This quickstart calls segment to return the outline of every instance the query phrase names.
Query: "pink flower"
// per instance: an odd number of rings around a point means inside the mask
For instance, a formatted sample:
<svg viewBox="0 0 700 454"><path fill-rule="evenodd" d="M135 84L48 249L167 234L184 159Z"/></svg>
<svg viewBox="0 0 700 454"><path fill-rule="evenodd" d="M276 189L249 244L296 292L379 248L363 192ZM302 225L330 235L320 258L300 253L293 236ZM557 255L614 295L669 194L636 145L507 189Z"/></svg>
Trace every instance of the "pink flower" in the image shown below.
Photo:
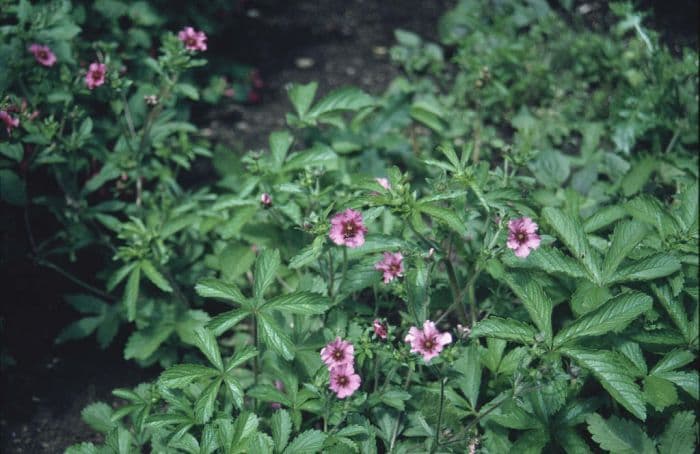
<svg viewBox="0 0 700 454"><path fill-rule="evenodd" d="M375 269L383 272L383 280L385 284L388 283L397 277L403 276L404 271L403 262L403 256L399 251L398 253L384 252L383 259L375 264Z"/></svg>
<svg viewBox="0 0 700 454"><path fill-rule="evenodd" d="M278 379L274 381L274 385L277 390L283 392L284 392L285 388L284 383L280 380ZM275 409L279 409L281 408L281 404L277 402L274 402L270 404L271 408Z"/></svg>
<svg viewBox="0 0 700 454"><path fill-rule="evenodd" d="M262 205L266 208L271 206L272 204L272 200L271 196L267 193L263 193L260 198L260 201Z"/></svg>
<svg viewBox="0 0 700 454"><path fill-rule="evenodd" d="M330 370L330 389L335 392L338 398L343 399L351 395L359 388L361 381L360 376L354 373L354 367L350 364L343 364Z"/></svg>
<svg viewBox="0 0 700 454"><path fill-rule="evenodd" d="M385 189L389 190L391 186L387 178L383 178L379 177L381 178L375 178L375 181L381 186Z"/></svg>
<svg viewBox="0 0 700 454"><path fill-rule="evenodd" d="M97 62L90 63L90 65L87 73L85 77L85 82L88 88L91 90L95 88L104 84L107 68L105 64Z"/></svg>
<svg viewBox="0 0 700 454"><path fill-rule="evenodd" d="M436 328L434 322L426 320L423 325L423 330L413 326L409 330L409 334L405 336L405 341L411 344L411 352L418 353L422 355L425 362L429 362L432 358L439 355L444 346L452 342L452 336L448 333L440 333Z"/></svg>
<svg viewBox="0 0 700 454"><path fill-rule="evenodd" d="M530 217L525 217L517 219L513 219L508 222L509 233L507 243L508 248L513 249L517 257L524 258L528 256L532 250L537 249L540 245L540 237L537 233L538 225L532 221Z"/></svg>
<svg viewBox="0 0 700 454"><path fill-rule="evenodd" d="M48 46L35 43L29 46L29 50L34 56L37 61L42 65L49 67L53 66L57 60L55 55Z"/></svg>
<svg viewBox="0 0 700 454"><path fill-rule="evenodd" d="M5 125L7 131L10 136L13 129L19 126L20 123L19 118L14 118L7 112L3 110L0 110L0 119Z"/></svg>
<svg viewBox="0 0 700 454"><path fill-rule="evenodd" d="M203 51L207 50L207 37L204 32L195 30L191 27L186 27L178 33L178 39L184 43L187 50L194 51Z"/></svg>
<svg viewBox="0 0 700 454"><path fill-rule="evenodd" d="M386 323L381 322L378 318L373 321L373 328L375 333L378 337L382 339L386 339L388 334L388 331Z"/></svg>
<svg viewBox="0 0 700 454"><path fill-rule="evenodd" d="M363 245L365 240L364 235L368 229L364 226L361 212L350 209L348 209L343 212L337 214L332 217L329 235L332 241L338 245L345 245L350 248L355 248Z"/></svg>
<svg viewBox="0 0 700 454"><path fill-rule="evenodd" d="M342 340L340 337L336 337L336 339L328 344L321 350L320 354L323 361L331 370L342 365L349 365L352 367L354 360L354 347L350 342Z"/></svg>

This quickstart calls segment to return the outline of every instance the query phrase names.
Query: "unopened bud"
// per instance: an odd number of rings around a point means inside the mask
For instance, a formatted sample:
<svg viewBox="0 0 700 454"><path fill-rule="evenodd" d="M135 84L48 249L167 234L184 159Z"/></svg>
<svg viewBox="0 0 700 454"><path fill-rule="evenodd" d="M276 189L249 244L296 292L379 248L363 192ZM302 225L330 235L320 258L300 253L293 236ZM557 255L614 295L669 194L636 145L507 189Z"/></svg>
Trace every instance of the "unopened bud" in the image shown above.
<svg viewBox="0 0 700 454"><path fill-rule="evenodd" d="M260 200L261 204L266 208L270 207L272 204L272 200L271 196L267 193L266 192L261 195Z"/></svg>

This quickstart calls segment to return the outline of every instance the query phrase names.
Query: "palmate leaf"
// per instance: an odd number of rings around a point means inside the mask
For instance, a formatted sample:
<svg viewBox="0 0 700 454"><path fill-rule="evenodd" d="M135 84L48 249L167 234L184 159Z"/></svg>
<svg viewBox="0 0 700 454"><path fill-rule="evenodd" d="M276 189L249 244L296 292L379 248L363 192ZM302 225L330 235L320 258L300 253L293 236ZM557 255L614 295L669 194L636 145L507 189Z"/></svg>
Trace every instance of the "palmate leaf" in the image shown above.
<svg viewBox="0 0 700 454"><path fill-rule="evenodd" d="M169 368L160 375L158 381L165 386L171 388L182 388L197 380L207 380L217 375L218 371L209 367L195 364L178 364Z"/></svg>
<svg viewBox="0 0 700 454"><path fill-rule="evenodd" d="M131 271L125 287L122 301L127 313L127 318L130 322L134 321L136 317L140 278L140 267L136 266Z"/></svg>
<svg viewBox="0 0 700 454"><path fill-rule="evenodd" d="M313 430L308 430L298 435L287 447L284 451L285 454L313 454L321 451L327 435L321 431L311 429Z"/></svg>
<svg viewBox="0 0 700 454"><path fill-rule="evenodd" d="M551 316L552 316L553 304L551 300L539 283L532 279L522 276L517 276L510 274L505 274L504 277L506 282L523 304L531 318L540 331L544 333L546 341L550 342L553 334Z"/></svg>
<svg viewBox="0 0 700 454"><path fill-rule="evenodd" d="M201 296L208 298L217 298L227 300L240 304L244 304L248 301L238 288L234 285L215 279L207 278L199 281L195 287L196 292Z"/></svg>
<svg viewBox="0 0 700 454"><path fill-rule="evenodd" d="M221 378L217 378L210 383L202 392L195 402L194 410L195 414L195 418L199 424L204 424L209 421L209 420L213 414L217 395L223 380Z"/></svg>
<svg viewBox="0 0 700 454"><path fill-rule="evenodd" d="M289 414L286 410L280 409L275 412L270 419L272 435L275 445L275 452L281 452L285 448L289 441L290 433L291 435L292 423Z"/></svg>
<svg viewBox="0 0 700 454"><path fill-rule="evenodd" d="M621 269L607 280L607 284L631 281L646 281L655 279L669 275L681 269L680 261L675 257L666 253L659 253L639 260Z"/></svg>
<svg viewBox="0 0 700 454"><path fill-rule="evenodd" d="M572 253L575 258L579 260L595 283L601 283L600 262L599 257L591 247L584 229L580 222L580 220L556 208L550 207L543 208L543 216L549 225L556 231L558 236Z"/></svg>
<svg viewBox="0 0 700 454"><path fill-rule="evenodd" d="M607 302L594 311L588 313L561 330L554 338L554 346L558 347L582 337L601 335L613 331L620 331L632 321L652 307L652 298L645 294L631 291L620 295Z"/></svg>
<svg viewBox="0 0 700 454"><path fill-rule="evenodd" d="M236 309L222 313L211 319L205 326L209 329L217 336L222 334L229 329L237 325L243 319L250 315L250 311L242 309Z"/></svg>
<svg viewBox="0 0 700 454"><path fill-rule="evenodd" d="M618 223L612 236L610 246L605 256L603 264L603 276L610 276L616 271L619 265L636 246L642 241L649 231L648 227L639 221L631 220Z"/></svg>
<svg viewBox="0 0 700 454"><path fill-rule="evenodd" d="M308 315L317 314L322 314L329 308L330 300L326 297L316 293L308 292L297 292L278 296L263 303L261 310L267 311L276 310L283 312L294 314Z"/></svg>
<svg viewBox="0 0 700 454"><path fill-rule="evenodd" d="M613 416L607 420L603 419L598 413L590 415L587 419L588 429L591 434L593 439L599 444L602 449L617 454L655 454L656 450L653 442L638 425L630 421Z"/></svg>
<svg viewBox="0 0 700 454"><path fill-rule="evenodd" d="M527 344L534 343L537 332L533 327L529 325L514 319L504 319L493 316L479 322L473 327L471 336L476 337L486 337L495 338Z"/></svg>
<svg viewBox="0 0 700 454"><path fill-rule="evenodd" d="M219 348L215 337L211 330L201 327L195 328L195 344L215 368L221 371L224 369L223 364Z"/></svg>
<svg viewBox="0 0 700 454"><path fill-rule="evenodd" d="M659 285L653 284L651 287L657 299L661 304L669 315L671 319L687 341L690 341L695 334L690 331L690 323L684 307L677 299L673 297L673 292L668 284Z"/></svg>
<svg viewBox="0 0 700 454"><path fill-rule="evenodd" d="M447 225L451 229L462 236L466 236L467 232L465 224L455 212L449 209L438 206L439 205L424 203L420 203L416 207L419 211L428 215Z"/></svg>
<svg viewBox="0 0 700 454"><path fill-rule="evenodd" d="M274 280L278 268L280 264L280 256L278 250L265 249L258 257L255 263L255 278L253 287L255 297L261 300L265 291Z"/></svg>
<svg viewBox="0 0 700 454"><path fill-rule="evenodd" d="M562 353L573 359L581 366L591 371L608 393L619 403L639 419L646 420L645 400L642 392L633 379L634 370L627 362L626 358L620 354L609 351L598 351L567 348L562 349Z"/></svg>
<svg viewBox="0 0 700 454"><path fill-rule="evenodd" d="M287 360L291 361L294 357L294 345L287 335L265 314L259 314L257 318L257 324L258 334L263 342L270 348Z"/></svg>
<svg viewBox="0 0 700 454"><path fill-rule="evenodd" d="M695 416L692 411L685 411L675 414L667 425L665 430L659 440L659 454L693 454L696 450L696 427Z"/></svg>
<svg viewBox="0 0 700 454"><path fill-rule="evenodd" d="M297 84L293 84L288 91L288 95L299 117L303 118L312 104L318 85L315 81L305 85Z"/></svg>
<svg viewBox="0 0 700 454"><path fill-rule="evenodd" d="M531 252L526 260L519 259L512 254L506 254L503 260L506 265L510 267L521 268L534 268L539 269L548 273L561 273L576 278L583 278L587 276L586 272L577 261L565 255L557 249L552 247L541 247Z"/></svg>

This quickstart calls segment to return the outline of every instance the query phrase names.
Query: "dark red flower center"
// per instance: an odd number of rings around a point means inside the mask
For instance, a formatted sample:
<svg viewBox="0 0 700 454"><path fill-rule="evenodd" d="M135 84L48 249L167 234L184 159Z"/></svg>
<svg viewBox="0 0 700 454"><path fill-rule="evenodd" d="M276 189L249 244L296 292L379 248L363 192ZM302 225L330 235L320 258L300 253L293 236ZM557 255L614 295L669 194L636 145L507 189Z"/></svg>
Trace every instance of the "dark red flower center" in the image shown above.
<svg viewBox="0 0 700 454"><path fill-rule="evenodd" d="M99 81L103 76L103 72L100 70L96 70L92 72L92 76L91 76L94 81Z"/></svg>
<svg viewBox="0 0 700 454"><path fill-rule="evenodd" d="M187 46L195 46L197 45L197 41L195 37L191 36L186 38L185 42Z"/></svg>
<svg viewBox="0 0 700 454"><path fill-rule="evenodd" d="M343 358L343 352L340 350L335 350L332 356L333 356L334 359L339 360Z"/></svg>
<svg viewBox="0 0 700 454"><path fill-rule="evenodd" d="M344 386L348 384L348 378L345 376L340 376L338 377L337 378L337 384Z"/></svg>
<svg viewBox="0 0 700 454"><path fill-rule="evenodd" d="M44 50L39 50L37 53L37 57L40 59L47 59L48 57L48 55L46 51Z"/></svg>
<svg viewBox="0 0 700 454"><path fill-rule="evenodd" d="M355 236L357 231L357 226L353 223L345 223L343 227L343 235L345 239L347 239Z"/></svg>
<svg viewBox="0 0 700 454"><path fill-rule="evenodd" d="M521 242L525 241L526 237L525 233L521 231L516 234L516 236L517 240Z"/></svg>
<svg viewBox="0 0 700 454"><path fill-rule="evenodd" d="M425 349L430 350L432 350L435 345L434 341L431 339L426 339L424 343L424 345Z"/></svg>

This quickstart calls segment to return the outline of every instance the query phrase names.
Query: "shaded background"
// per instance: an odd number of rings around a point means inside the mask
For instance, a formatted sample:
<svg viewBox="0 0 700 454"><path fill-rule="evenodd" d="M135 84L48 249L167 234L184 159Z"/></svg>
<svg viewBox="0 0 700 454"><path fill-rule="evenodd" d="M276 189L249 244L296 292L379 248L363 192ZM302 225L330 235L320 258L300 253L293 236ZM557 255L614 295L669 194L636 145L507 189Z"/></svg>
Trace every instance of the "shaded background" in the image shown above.
<svg viewBox="0 0 700 454"><path fill-rule="evenodd" d="M203 135L238 150L264 148L270 131L284 126L284 115L291 108L283 88L288 82L319 81L321 94L342 85L353 84L373 94L380 94L398 73L388 60L387 50L393 43L393 29L400 28L410 30L429 40L436 40L437 20L454 2L449 0L243 0L224 12L220 28L210 34L208 55L213 73L224 69L229 62L243 63L257 69L262 82L257 91L258 98L244 102L225 101L213 108L204 104L194 107L192 121L202 127ZM123 330L109 349L101 352L93 338L58 346L53 341L60 330L78 316L62 300L62 294L79 292L80 288L53 271L39 267L27 258L0 263L3 297L0 313L0 334L3 348L17 363L2 371L0 382L0 451L4 453L55 453L78 441L99 441L100 437L80 420L80 410L94 400L113 401L111 390L118 387L130 387L157 377L160 367L143 369L122 359L122 349L128 333ZM654 16L645 20L645 25L660 32L664 42L679 53L682 45L698 47L698 2L693 0L647 1L637 3L640 10L654 11ZM591 27L607 27L606 2L575 2L593 8L584 18ZM68 269L89 280L96 260L84 253L76 263L61 263ZM23 212L2 206L2 226L23 224ZM196 2L166 2L185 16ZM49 230L53 227L47 220L33 219L32 223ZM4 236L1 257L13 247ZM205 177L210 168L199 169Z"/></svg>

